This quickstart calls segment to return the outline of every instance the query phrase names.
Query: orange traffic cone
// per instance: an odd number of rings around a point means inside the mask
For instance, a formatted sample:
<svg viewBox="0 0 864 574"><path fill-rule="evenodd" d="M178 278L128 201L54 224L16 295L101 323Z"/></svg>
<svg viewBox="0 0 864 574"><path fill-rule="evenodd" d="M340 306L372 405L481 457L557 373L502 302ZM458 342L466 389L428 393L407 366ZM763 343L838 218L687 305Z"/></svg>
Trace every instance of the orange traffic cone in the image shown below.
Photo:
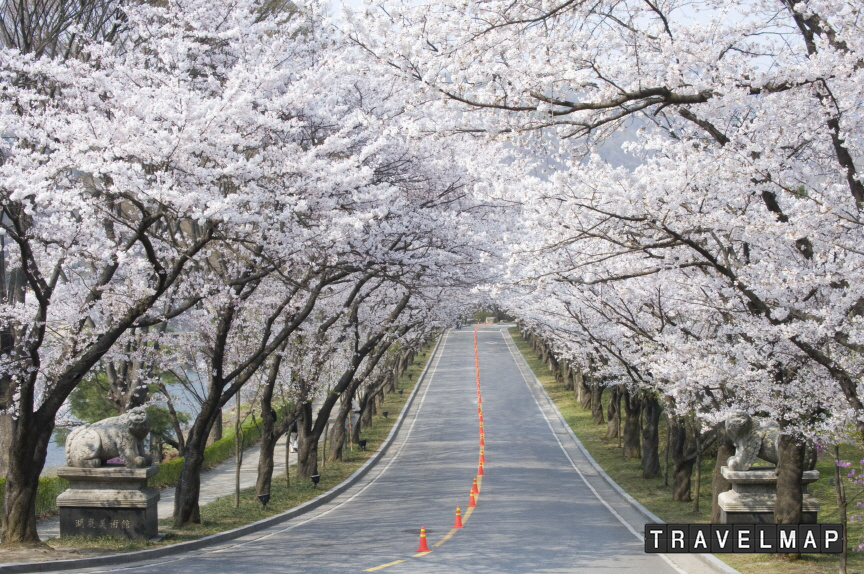
<svg viewBox="0 0 864 574"><path fill-rule="evenodd" d="M482 412L480 412L479 417L479 421L482 425L483 421L483 417Z"/></svg>
<svg viewBox="0 0 864 574"><path fill-rule="evenodd" d="M479 490L477 482L477 478L475 475L472 486L471 491L472 494L479 494Z"/></svg>
<svg viewBox="0 0 864 574"><path fill-rule="evenodd" d="M477 476L483 476L485 475L482 462L479 462L478 467L478 471Z"/></svg>
<svg viewBox="0 0 864 574"><path fill-rule="evenodd" d="M486 449L482 448L480 450L480 456L479 460L481 463L485 463L486 462L485 455L485 450Z"/></svg>
<svg viewBox="0 0 864 574"><path fill-rule="evenodd" d="M480 404L478 404L478 414L482 414L482 408Z"/></svg>
<svg viewBox="0 0 864 574"><path fill-rule="evenodd" d="M430 552L427 544L425 527L421 527L419 545L417 552Z"/></svg>
<svg viewBox="0 0 864 574"><path fill-rule="evenodd" d="M483 436L481 433L480 438L479 446L485 446L484 434Z"/></svg>
<svg viewBox="0 0 864 574"><path fill-rule="evenodd" d="M460 507L456 507L456 514L454 523L453 528L460 528L458 529L464 528L462 521L461 515L461 511Z"/></svg>
<svg viewBox="0 0 864 574"><path fill-rule="evenodd" d="M471 508L476 507L477 505L475 501L475 497L473 492L471 492L469 496L469 503L468 507Z"/></svg>

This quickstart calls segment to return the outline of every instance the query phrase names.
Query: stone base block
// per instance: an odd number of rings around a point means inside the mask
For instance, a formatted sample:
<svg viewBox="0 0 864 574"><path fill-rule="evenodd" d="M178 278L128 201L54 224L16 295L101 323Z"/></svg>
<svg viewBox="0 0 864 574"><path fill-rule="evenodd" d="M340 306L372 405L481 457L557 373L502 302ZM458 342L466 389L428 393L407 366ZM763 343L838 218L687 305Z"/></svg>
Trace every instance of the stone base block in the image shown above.
<svg viewBox="0 0 864 574"><path fill-rule="evenodd" d="M727 512L721 508L720 519L720 524L775 524L775 519L773 511L769 512ZM808 512L806 511L802 513L802 524L817 524L817 512Z"/></svg>
<svg viewBox="0 0 864 574"><path fill-rule="evenodd" d="M58 476L66 478L71 486L56 499L60 517L60 536L77 536L92 537L109 536L133 539L149 539L158 536L158 502L160 495L158 491L147 486L147 479L156 473L158 467L152 466L147 468L133 469L118 467L85 468L67 467L58 468Z"/></svg>
<svg viewBox="0 0 864 574"><path fill-rule="evenodd" d="M774 511L776 499L776 487L777 479L774 469L755 468L745 471L731 471L725 466L720 469L722 474L731 484L733 489L718 495L718 504L721 510L720 524L775 524ZM815 471L805 471L802 480L803 499L802 524L816 524L820 504L818 500L807 492L807 485L819 479L819 472Z"/></svg>
<svg viewBox="0 0 864 574"><path fill-rule="evenodd" d="M158 533L158 506L155 501L146 508L121 508L63 507L59 508L60 526L61 537L72 536L97 537L106 536L133 539L150 539L156 537Z"/></svg>

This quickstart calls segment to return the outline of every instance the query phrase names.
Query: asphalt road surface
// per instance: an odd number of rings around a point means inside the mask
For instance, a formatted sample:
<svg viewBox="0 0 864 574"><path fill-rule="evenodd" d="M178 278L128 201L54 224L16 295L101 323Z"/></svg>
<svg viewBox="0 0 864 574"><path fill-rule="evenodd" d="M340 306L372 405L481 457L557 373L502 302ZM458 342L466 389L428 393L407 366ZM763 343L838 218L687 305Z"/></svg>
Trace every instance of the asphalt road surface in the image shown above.
<svg viewBox="0 0 864 574"><path fill-rule="evenodd" d="M180 573L216 574L353 573L372 571L388 574L423 573L508 573L611 572L663 574L681 572L660 556L645 554L632 519L629 528L620 517L629 511L625 504L600 501L603 486L589 487L592 471L568 441L572 441L535 388L533 392L524 366L516 361L517 352L505 329L495 326L478 330L478 344L486 460L477 505L467 517L464 529L452 531L457 505L468 514L469 492L478 469L480 442L472 328L446 333L395 442L381 462L347 492L308 514L215 547L123 566L87 568L79 572ZM426 529L430 553L417 555L420 526Z"/></svg>

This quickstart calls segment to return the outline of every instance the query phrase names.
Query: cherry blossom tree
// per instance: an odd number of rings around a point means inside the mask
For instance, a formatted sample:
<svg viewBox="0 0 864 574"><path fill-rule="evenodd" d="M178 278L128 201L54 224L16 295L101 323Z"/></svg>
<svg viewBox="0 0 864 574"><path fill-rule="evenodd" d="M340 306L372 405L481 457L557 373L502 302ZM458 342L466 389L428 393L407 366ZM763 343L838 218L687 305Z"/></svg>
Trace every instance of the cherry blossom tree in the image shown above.
<svg viewBox="0 0 864 574"><path fill-rule="evenodd" d="M860 24L853 8L843 2L741 2L663 3L459 3L424 6L397 4L354 18L354 39L417 85L434 109L457 106L475 113L448 114L450 129L482 131L511 141L522 151L520 175L559 172L516 196L546 224L559 221L564 213L580 217L565 238L588 252L593 241L606 269L588 256L567 264L566 279L578 280L584 266L588 282L632 279L631 284L647 284L665 269L681 269L684 282L703 272L710 300L735 300L744 336L767 332L774 341L817 376L830 378L854 411L861 412L855 373L860 370L858 266L862 188L858 174L861 81ZM639 128L622 147L639 167L614 169L591 154L603 154L603 142L614 130ZM398 32L402 42L376 42L385 30ZM544 167L537 157L543 149L549 159Z"/></svg>
<svg viewBox="0 0 864 574"><path fill-rule="evenodd" d="M408 2L374 3L362 13L351 15L351 37L390 70L414 84L425 111L451 133L487 134L487 139L509 143L496 163L520 183L501 186L497 196L520 206L523 218L510 285L500 288L512 312L531 321L564 356L603 377L635 379L671 398L678 412L696 411L710 423L737 406L771 415L788 430L782 449L792 475L800 472L801 447L793 435L829 433L852 423L864 437L864 405L859 387L861 368L861 212L864 190L859 171L862 154L862 33L859 9L845 1L738 2L451 2L423 6ZM778 509L778 521L796 522L795 515Z"/></svg>
<svg viewBox="0 0 864 574"><path fill-rule="evenodd" d="M242 238L246 227L263 218L262 205L271 208L266 221L273 225L290 221L298 200L273 198L296 171L283 160L302 146L281 136L292 124L280 115L284 104L277 96L293 73L278 65L286 58L284 39L304 54L310 47L292 40L293 31L307 26L300 16L259 18L261 4L252 1L227 4L197 3L125 6L123 34L106 43L99 37L86 41L79 58L57 59L13 49L4 50L2 61L2 160L0 175L3 202L4 266L21 270L25 287L3 304L2 320L7 336L2 364L5 406L12 416L12 435L2 520L3 542L35 540L35 490L56 414L79 381L128 329L158 325L194 307L212 289L192 279L214 252Z"/></svg>

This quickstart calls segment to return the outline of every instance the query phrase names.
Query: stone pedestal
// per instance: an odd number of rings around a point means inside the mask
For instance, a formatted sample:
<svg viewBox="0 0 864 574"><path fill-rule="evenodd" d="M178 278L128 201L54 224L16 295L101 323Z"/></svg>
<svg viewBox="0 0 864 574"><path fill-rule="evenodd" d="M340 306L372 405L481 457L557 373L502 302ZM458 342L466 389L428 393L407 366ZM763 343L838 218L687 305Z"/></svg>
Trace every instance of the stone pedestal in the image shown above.
<svg viewBox="0 0 864 574"><path fill-rule="evenodd" d="M161 494L155 489L147 486L147 479L157 473L156 465L145 468L135 469L123 467L82 468L65 466L58 468L57 475L70 482L70 488L57 497L57 504L59 511L61 536L78 536L91 537L110 536L133 539L150 539L158 535L158 513L157 504Z"/></svg>
<svg viewBox="0 0 864 574"><path fill-rule="evenodd" d="M746 471L734 471L723 465L721 469L722 476L732 484L732 490L719 494L718 501L721 511L720 524L775 524L774 509L776 498L776 488L777 480L774 468L752 468ZM819 479L819 471L813 470L803 472L802 487L804 492L802 522L808 524L816 524L820 502L807 492L807 485Z"/></svg>

